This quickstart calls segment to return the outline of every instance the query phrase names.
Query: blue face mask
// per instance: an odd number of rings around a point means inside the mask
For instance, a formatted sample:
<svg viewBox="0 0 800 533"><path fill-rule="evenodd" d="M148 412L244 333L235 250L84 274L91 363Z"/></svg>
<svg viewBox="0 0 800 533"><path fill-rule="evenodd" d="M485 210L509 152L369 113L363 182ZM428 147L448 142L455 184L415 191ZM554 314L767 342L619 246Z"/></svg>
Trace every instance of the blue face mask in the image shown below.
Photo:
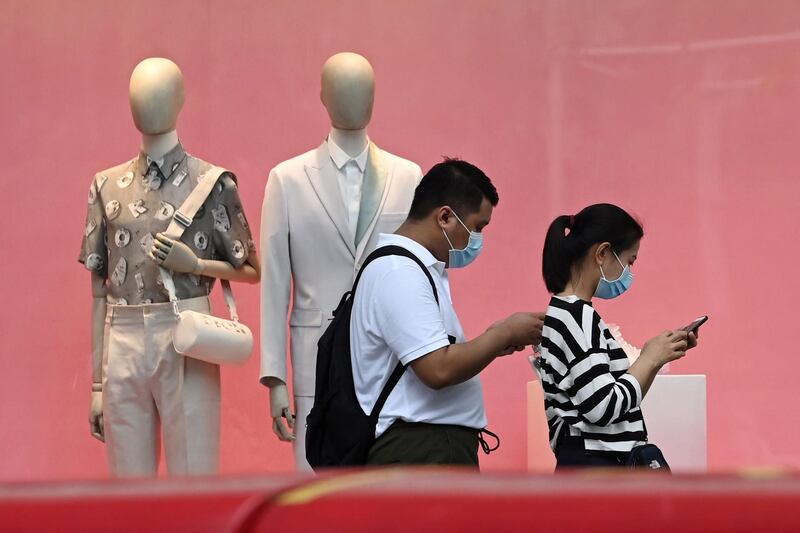
<svg viewBox="0 0 800 533"><path fill-rule="evenodd" d="M483 245L483 237L482 233L470 231L453 210L454 215L459 222L469 233L469 239L467 245L464 249L454 249L452 243L443 228L441 228L450 247L448 264L449 268L459 268L467 266L475 260L481 252Z"/></svg>
<svg viewBox="0 0 800 533"><path fill-rule="evenodd" d="M601 265L600 267L601 277L594 295L599 298L604 299L612 299L619 296L629 289L633 281L633 276L628 266L623 265L616 253L612 250L617 260L624 269L618 278L614 280L608 280L605 276Z"/></svg>

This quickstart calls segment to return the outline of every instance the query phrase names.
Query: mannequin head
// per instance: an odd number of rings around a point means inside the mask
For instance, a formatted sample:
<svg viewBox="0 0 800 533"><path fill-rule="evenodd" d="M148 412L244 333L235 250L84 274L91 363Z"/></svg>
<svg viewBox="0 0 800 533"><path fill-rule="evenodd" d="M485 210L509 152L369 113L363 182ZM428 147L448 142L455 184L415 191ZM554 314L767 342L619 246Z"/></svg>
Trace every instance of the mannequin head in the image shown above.
<svg viewBox="0 0 800 533"><path fill-rule="evenodd" d="M366 128L371 118L374 100L374 72L371 65L363 56L353 53L346 52L334 55L327 60L323 67L321 83L321 99L328 112L332 127L343 130L360 130Z"/></svg>
<svg viewBox="0 0 800 533"><path fill-rule="evenodd" d="M135 68L131 76L129 88L131 110L136 128L145 135L150 136L165 134L175 130L178 117L184 103L185 96L184 91L183 75L177 65L168 59L160 58L148 58L139 63Z"/></svg>

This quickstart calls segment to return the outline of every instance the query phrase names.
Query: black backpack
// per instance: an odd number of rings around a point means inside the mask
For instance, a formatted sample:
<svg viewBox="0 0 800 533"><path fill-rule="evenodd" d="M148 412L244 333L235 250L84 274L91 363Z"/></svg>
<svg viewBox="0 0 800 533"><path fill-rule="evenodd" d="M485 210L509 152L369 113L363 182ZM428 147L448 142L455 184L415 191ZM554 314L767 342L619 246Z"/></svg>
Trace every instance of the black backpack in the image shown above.
<svg viewBox="0 0 800 533"><path fill-rule="evenodd" d="M401 246L386 246L376 250L368 256L356 278L352 289L344 294L333 315L333 319L319 341L316 365L316 379L314 403L306 422L306 459L314 469L329 467L364 465L369 451L375 440L375 430L380 412L389 396L407 368L399 361L383 388L371 413L365 414L357 399L352 372L350 338L350 322L355 292L362 273L372 261L385 256L401 256L410 258L418 264L429 280L438 304L438 295L431 274L421 261L411 252Z"/></svg>

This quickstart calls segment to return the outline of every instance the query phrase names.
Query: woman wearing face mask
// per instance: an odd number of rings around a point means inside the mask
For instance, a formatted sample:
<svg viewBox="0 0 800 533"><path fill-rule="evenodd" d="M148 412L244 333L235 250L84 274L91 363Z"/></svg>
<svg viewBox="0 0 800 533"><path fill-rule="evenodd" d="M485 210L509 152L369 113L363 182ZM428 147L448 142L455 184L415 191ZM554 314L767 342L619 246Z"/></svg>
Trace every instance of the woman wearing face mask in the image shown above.
<svg viewBox="0 0 800 533"><path fill-rule="evenodd" d="M645 343L639 358L631 366L624 352L592 305L592 298L610 299L622 295L633 283L632 267L636 261L643 232L641 225L623 209L609 204L591 205L574 216L563 215L555 219L550 226L544 243L542 270L546 286L553 295L545 317L539 365L551 446L556 456L557 470L566 467L605 466L624 466L630 462L632 450L647 443L647 431L639 405L663 364L683 357L688 349L696 345L695 335L682 330L667 330Z"/></svg>

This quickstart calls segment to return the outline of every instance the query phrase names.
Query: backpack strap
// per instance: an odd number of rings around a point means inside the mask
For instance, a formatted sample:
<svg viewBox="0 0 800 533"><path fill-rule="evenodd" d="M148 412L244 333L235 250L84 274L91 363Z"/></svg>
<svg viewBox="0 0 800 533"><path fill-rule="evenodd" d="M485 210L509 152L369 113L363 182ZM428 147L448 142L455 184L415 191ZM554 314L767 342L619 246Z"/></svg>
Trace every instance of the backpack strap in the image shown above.
<svg viewBox="0 0 800 533"><path fill-rule="evenodd" d="M351 292L354 297L357 286L362 274L369 263L381 257L392 256L400 256L410 258L422 269L429 281L437 304L439 303L438 293L432 277L429 271L416 255L405 248L400 246L393 245L382 247L376 250L367 258L357 276ZM383 388L369 416L370 421L373 425L377 424L378 417L386 401L406 370L406 366L399 361Z"/></svg>
<svg viewBox="0 0 800 533"><path fill-rule="evenodd" d="M438 293L432 277L429 271L416 255L407 249L403 247L395 245L389 245L374 250L366 259L356 277L350 293L354 295L358 284L365 269L370 263L379 258L389 256L402 256L412 259L422 270L430 282L437 305L439 302Z"/></svg>

